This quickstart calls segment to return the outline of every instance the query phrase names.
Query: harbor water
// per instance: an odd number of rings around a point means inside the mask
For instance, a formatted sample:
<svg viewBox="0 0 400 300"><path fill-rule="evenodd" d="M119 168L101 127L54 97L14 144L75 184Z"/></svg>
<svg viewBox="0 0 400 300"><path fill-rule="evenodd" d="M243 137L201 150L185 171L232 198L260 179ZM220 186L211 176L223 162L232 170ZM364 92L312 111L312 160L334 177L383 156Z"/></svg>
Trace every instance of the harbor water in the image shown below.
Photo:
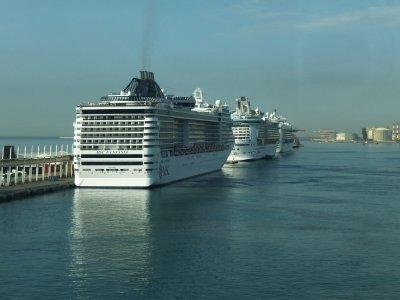
<svg viewBox="0 0 400 300"><path fill-rule="evenodd" d="M361 144L326 144L306 143L303 147L281 158L226 165L221 171L149 190L119 189L71 189L0 204L0 299L35 298L39 299L70 298L159 298L163 299L206 298L250 299L397 299L400 295L400 147L396 144L365 145Z"/></svg>

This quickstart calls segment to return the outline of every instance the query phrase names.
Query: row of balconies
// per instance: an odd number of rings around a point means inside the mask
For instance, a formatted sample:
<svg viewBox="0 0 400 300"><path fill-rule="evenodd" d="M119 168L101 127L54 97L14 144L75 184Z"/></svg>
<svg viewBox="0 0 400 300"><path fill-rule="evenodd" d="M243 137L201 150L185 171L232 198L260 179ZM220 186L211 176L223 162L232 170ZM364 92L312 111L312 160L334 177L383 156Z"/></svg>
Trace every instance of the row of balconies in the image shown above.
<svg viewBox="0 0 400 300"><path fill-rule="evenodd" d="M113 116L85 116L84 115L83 120L142 120L145 118L144 115L125 115L127 116L121 115L117 115Z"/></svg>
<svg viewBox="0 0 400 300"><path fill-rule="evenodd" d="M144 125L144 122L142 121L127 122L121 121L105 121L101 122L97 121L84 121L83 124L84 126L103 125L111 126L120 125L124 125L122 126L128 125L132 126L133 125Z"/></svg>
<svg viewBox="0 0 400 300"><path fill-rule="evenodd" d="M127 133L123 133L121 134L77 134L77 136L81 136L83 138L113 138L124 137L137 138L141 138L145 135L143 133L133 134Z"/></svg>
<svg viewBox="0 0 400 300"><path fill-rule="evenodd" d="M111 132L119 132L124 131L139 132L143 132L145 128L143 127L115 127L111 128L101 127L84 127L86 128L81 128L81 132L100 132L104 133Z"/></svg>
<svg viewBox="0 0 400 300"><path fill-rule="evenodd" d="M95 139L92 139L88 140L82 140L81 139L80 144L142 144L142 140L111 140L103 139L105 140Z"/></svg>
<svg viewBox="0 0 400 300"><path fill-rule="evenodd" d="M85 146L80 146L80 149L83 150L141 150L144 148L140 145L141 146L127 145L110 146L102 145L83 145Z"/></svg>

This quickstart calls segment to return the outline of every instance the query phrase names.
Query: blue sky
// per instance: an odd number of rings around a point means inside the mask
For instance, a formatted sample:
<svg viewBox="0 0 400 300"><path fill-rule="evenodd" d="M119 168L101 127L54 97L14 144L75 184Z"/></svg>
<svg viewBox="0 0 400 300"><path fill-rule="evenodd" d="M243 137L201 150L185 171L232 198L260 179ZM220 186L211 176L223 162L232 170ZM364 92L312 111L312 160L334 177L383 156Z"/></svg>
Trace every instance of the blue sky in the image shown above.
<svg viewBox="0 0 400 300"><path fill-rule="evenodd" d="M394 121L400 121L400 1L312 0L270 1L266 0L200 1L72 1L4 1L0 2L0 106L0 136L9 135L72 135L72 125L75 105L123 88L142 66L143 46L148 50L147 67L155 72L158 83L170 93L189 96L196 86L201 87L209 100L224 99L233 107L235 97L247 95L254 105L266 111L277 109L297 126L309 131L321 128L355 131L366 125L389 125Z"/></svg>

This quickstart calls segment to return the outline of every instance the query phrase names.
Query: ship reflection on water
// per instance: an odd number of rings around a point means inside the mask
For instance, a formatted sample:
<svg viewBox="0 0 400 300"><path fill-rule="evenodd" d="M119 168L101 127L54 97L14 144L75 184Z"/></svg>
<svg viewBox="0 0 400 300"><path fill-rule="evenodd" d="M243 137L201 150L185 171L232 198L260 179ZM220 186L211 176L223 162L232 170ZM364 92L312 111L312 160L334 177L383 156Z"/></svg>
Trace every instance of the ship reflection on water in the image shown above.
<svg viewBox="0 0 400 300"><path fill-rule="evenodd" d="M230 270L217 270L218 263L229 257L233 257L237 251L250 255L249 249L237 242L245 238L241 235L246 229L246 215L253 209L252 200L245 196L246 190L251 189L255 181L265 181L266 172L275 172L264 167L275 162L270 161L259 161L252 164L242 163L233 167L227 166L221 171L150 190L136 189L75 189L74 193L70 234L70 245L71 255L69 271L75 295L96 295L100 291L92 291L94 285L105 288L100 292L105 296L115 296L116 290L123 295L136 296L174 296L168 287L182 280L182 275L188 283L181 294L191 294L193 286L189 283L199 280L212 284L213 279L209 276L209 272L222 272L228 279ZM246 181L252 172L253 181L251 184ZM239 261L233 269L243 267ZM270 195L264 193L262 197L269 198ZM235 279L240 284L241 277ZM112 286L112 292L106 288ZM238 205L244 209L237 210Z"/></svg>
<svg viewBox="0 0 400 300"><path fill-rule="evenodd" d="M140 289L146 288L149 269L148 262L152 250L149 241L149 220L148 207L150 190L88 189L74 189L72 216L70 234L71 261L70 268L70 275L73 279L74 289L77 295L88 292L93 285L105 286L121 286L121 294L126 292L122 287L129 287L131 282ZM106 288L102 293L107 294Z"/></svg>

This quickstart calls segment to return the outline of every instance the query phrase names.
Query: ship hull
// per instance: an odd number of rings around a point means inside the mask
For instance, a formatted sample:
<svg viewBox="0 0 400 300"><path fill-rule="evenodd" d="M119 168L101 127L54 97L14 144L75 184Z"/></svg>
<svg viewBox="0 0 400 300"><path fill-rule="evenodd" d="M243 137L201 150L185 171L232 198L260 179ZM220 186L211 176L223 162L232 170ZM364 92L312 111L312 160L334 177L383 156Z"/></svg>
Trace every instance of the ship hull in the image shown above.
<svg viewBox="0 0 400 300"><path fill-rule="evenodd" d="M276 149L276 153L286 153L292 151L293 151L293 143L291 142L285 142L287 143L282 143L278 145Z"/></svg>
<svg viewBox="0 0 400 300"><path fill-rule="evenodd" d="M156 165L152 166L152 170L148 171L139 170L133 167L124 167L124 171L117 171L109 173L92 171L88 172L77 172L75 176L75 185L79 187L117 187L140 188L146 188L159 185L167 184L176 181L220 170L228 157L230 150L207 152L181 156L173 156L160 159L160 162Z"/></svg>
<svg viewBox="0 0 400 300"><path fill-rule="evenodd" d="M276 151L276 147L275 143L270 145L259 145L255 146L251 145L245 146L239 146L235 145L234 149L231 152L227 160L228 163L232 163L240 161L246 161L257 160L262 159L267 157L271 157L275 156Z"/></svg>

